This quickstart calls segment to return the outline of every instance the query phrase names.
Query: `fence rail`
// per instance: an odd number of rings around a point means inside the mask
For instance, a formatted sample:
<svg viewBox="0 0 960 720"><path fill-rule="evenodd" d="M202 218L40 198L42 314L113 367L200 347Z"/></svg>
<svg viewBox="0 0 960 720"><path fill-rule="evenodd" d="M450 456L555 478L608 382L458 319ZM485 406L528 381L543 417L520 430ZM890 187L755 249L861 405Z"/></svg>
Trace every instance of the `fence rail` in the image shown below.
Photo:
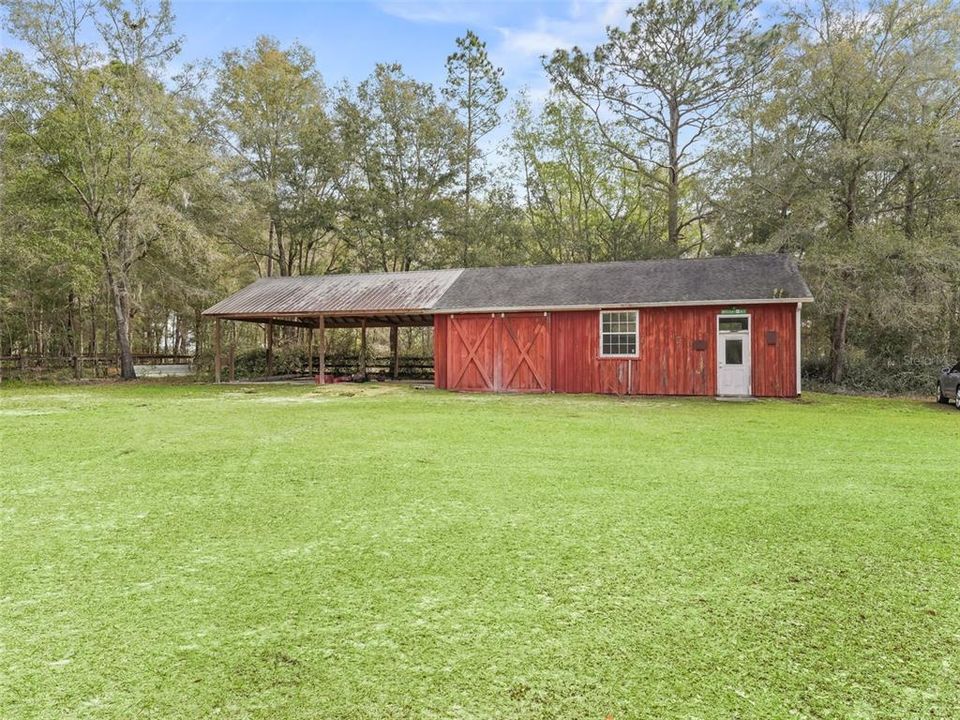
<svg viewBox="0 0 960 720"><path fill-rule="evenodd" d="M99 362L104 364L113 363L119 363L119 355L92 355L74 356L52 355L48 356L32 355L0 355L0 362L9 363L17 365L30 365L34 367L51 366L69 366L77 360L87 363ZM138 364L145 361L152 362L156 364L165 363L177 364L192 363L195 359L195 355L152 353L138 353L133 355L134 363Z"/></svg>
<svg viewBox="0 0 960 720"><path fill-rule="evenodd" d="M8 371L49 371L69 369L76 369L78 363L84 368L105 369L119 367L119 357L115 355L87 355L76 357L57 355L42 356L25 354L21 355L0 355L0 369ZM433 377L435 359L430 356L399 356L399 377L421 379ZM134 365L201 365L199 358L193 355L162 353L137 353L133 355ZM360 372L360 358L356 355L330 355L325 358L326 373L336 375L352 375ZM394 359L389 356L369 356L366 362L366 370L369 375L393 376ZM305 354L290 371L304 376L310 375L309 367L315 372L319 364L319 356L314 356L311 361ZM253 377L262 374L263 368L259 367L259 372L251 367L245 367L245 358L235 357L237 375Z"/></svg>

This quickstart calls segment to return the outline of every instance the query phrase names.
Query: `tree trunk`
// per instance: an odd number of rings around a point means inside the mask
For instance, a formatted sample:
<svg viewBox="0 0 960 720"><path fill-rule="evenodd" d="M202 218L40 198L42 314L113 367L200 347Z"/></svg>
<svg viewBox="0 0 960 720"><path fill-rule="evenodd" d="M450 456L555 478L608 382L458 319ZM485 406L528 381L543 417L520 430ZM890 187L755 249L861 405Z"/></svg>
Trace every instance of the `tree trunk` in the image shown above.
<svg viewBox="0 0 960 720"><path fill-rule="evenodd" d="M202 330L202 311L198 308L195 309L194 324L194 346L195 357L199 358L203 348L201 328Z"/></svg>
<svg viewBox="0 0 960 720"><path fill-rule="evenodd" d="M950 311L948 319L947 348L948 357L960 357L960 283L958 283L954 289L952 301L950 304Z"/></svg>
<svg viewBox="0 0 960 720"><path fill-rule="evenodd" d="M99 367L97 340L97 326L96 307L93 301L90 302L90 339L88 347L88 354L93 357L94 367L94 373L95 377L99 377L100 372Z"/></svg>
<svg viewBox="0 0 960 720"><path fill-rule="evenodd" d="M844 222L850 239L854 238L857 216L857 202L858 174L854 173L846 183L844 203Z"/></svg>
<svg viewBox="0 0 960 720"><path fill-rule="evenodd" d="M830 365L830 380L834 383L840 383L843 378L847 329L850 307L848 300L835 317L831 340Z"/></svg>
<svg viewBox="0 0 960 720"><path fill-rule="evenodd" d="M270 219L268 233L268 243L267 264L266 271L267 277L272 277L272 272L273 248L274 242L274 222L272 218Z"/></svg>
<svg viewBox="0 0 960 720"><path fill-rule="evenodd" d="M916 180L916 175L912 167L908 169L906 176L903 221L904 233L907 239L913 240L915 231Z"/></svg>
<svg viewBox="0 0 960 720"><path fill-rule="evenodd" d="M70 336L70 345L71 359L73 367L74 379L82 379L82 324L80 314L81 302L71 289L69 294L68 321Z"/></svg>
<svg viewBox="0 0 960 720"><path fill-rule="evenodd" d="M679 126L680 118L678 105L675 99L671 97L670 106L670 126L668 148L668 174L667 195L668 215L667 219L668 227L668 241L672 247L679 248L681 241L679 229L679 162L678 151L680 130Z"/></svg>
<svg viewBox="0 0 960 720"><path fill-rule="evenodd" d="M130 338L130 307L129 296L125 280L116 275L107 265L107 276L111 291L113 309L116 326L116 334L119 354L121 378L125 380L131 380L136 378Z"/></svg>

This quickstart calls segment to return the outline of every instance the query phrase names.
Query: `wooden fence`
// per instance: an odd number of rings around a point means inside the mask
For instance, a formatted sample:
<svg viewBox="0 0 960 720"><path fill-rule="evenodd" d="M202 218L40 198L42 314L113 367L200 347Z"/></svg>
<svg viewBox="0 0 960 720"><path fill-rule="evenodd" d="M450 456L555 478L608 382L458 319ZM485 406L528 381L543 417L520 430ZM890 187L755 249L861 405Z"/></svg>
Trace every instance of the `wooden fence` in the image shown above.
<svg viewBox="0 0 960 720"><path fill-rule="evenodd" d="M118 355L108 355L73 357L68 356L0 355L0 373L4 375L20 373L40 374L65 370L78 372L92 371L95 376L108 375L115 373L120 364ZM434 370L433 356L400 356L399 361L399 377L405 379L432 379ZM137 353L133 356L134 364L140 366L175 366L192 365L195 370L202 366L194 355ZM326 370L328 374L343 376L360 373L360 357L355 356L326 356ZM366 364L367 374L371 376L393 377L393 359L389 356L368 357ZM307 359L304 355L303 367L296 370L295 375L309 376ZM318 367L319 358L315 357L309 366ZM237 377L250 374L238 368ZM171 372L165 374L181 374L171 367Z"/></svg>

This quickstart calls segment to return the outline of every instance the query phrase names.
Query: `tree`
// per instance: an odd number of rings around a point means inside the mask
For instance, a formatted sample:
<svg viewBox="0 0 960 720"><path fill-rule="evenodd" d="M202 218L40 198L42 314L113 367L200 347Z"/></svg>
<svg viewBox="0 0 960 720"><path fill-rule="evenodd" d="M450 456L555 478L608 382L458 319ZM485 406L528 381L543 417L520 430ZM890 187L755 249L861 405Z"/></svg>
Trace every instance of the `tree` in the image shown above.
<svg viewBox="0 0 960 720"><path fill-rule="evenodd" d="M251 242L244 234L231 234L228 239L253 258L267 261L262 273L284 276L330 270L337 261L336 222L339 180L343 170L343 160L326 107L327 95L312 54L298 42L283 50L275 40L261 35L251 48L224 53L218 71L214 102L219 114L220 136L226 156L233 158L228 177L264 218L265 232Z"/></svg>
<svg viewBox="0 0 960 720"><path fill-rule="evenodd" d="M629 10L629 29L608 28L608 39L589 54L578 48L556 51L545 67L557 90L570 94L591 111L606 138L608 146L664 194L666 201L666 236L677 252L685 252L684 231L704 219L704 212L687 212L681 207L685 185L702 170L710 134L719 126L729 105L767 65L773 30L759 34L755 28L756 0L733 2L725 0L649 0ZM627 131L635 139L628 146L618 142L613 132L614 127Z"/></svg>
<svg viewBox="0 0 960 720"><path fill-rule="evenodd" d="M766 82L735 110L737 122L730 130L717 172L726 175L719 219L729 249L748 248L793 252L800 257L818 300L811 312L827 341L827 379L839 384L845 377L851 319L856 320L858 341L869 358L902 362L905 357L930 357L931 349L942 345L944 318L956 317L954 278L960 273L960 256L957 171L960 167L960 82L956 68L960 54L960 25L955 8L944 2L873 3L866 7L825 2L790 11L783 49Z"/></svg>
<svg viewBox="0 0 960 720"><path fill-rule="evenodd" d="M524 191L524 207L532 241L530 255L541 262L592 262L646 258L670 255L673 249L666 246L653 228L654 221L662 211L655 196L646 188L635 173L629 171L608 151L604 137L581 105L562 96L549 99L538 115L522 97L514 109L513 150L520 183ZM627 138L617 137L618 142L626 146Z"/></svg>
<svg viewBox="0 0 960 720"><path fill-rule="evenodd" d="M36 0L5 0L8 30L33 50L36 59L28 64L22 58L8 60L2 100L5 123L32 144L44 169L61 183L83 215L86 232L93 238L111 298L123 379L135 378L131 345L132 275L152 245L161 241L177 222L184 183L209 161L202 153L195 153L199 135L178 93L168 93L161 80L167 63L179 52L180 42L172 33L172 14L166 0L150 12L141 0L126 5L118 0L83 5ZM94 33L97 44L83 42L88 33Z"/></svg>
<svg viewBox="0 0 960 720"><path fill-rule="evenodd" d="M445 226L449 224L451 193L456 171L456 149L461 141L461 128L449 108L438 101L432 86L408 78L399 65L378 65L371 76L359 85L354 95L345 90L339 99L337 117L339 130L351 161L351 173L344 187L345 234L354 254L354 260L360 270L392 272L434 266L439 262L439 239Z"/></svg>
<svg viewBox="0 0 960 720"><path fill-rule="evenodd" d="M450 109L438 102L433 87L407 77L399 65L377 65L372 75L359 85L354 94L345 87L338 102L338 126L352 166L344 187L344 234L352 250L354 266L363 271L403 271L440 264L439 240L450 216L452 186L455 178L456 150L461 141L461 129ZM394 326L389 334L395 376L398 370L399 330Z"/></svg>
<svg viewBox="0 0 960 720"><path fill-rule="evenodd" d="M450 55L446 60L447 80L444 95L454 106L463 127L461 163L464 175L463 202L459 233L462 245L460 263L465 266L470 264L472 246L474 242L471 216L476 186L482 186L484 178L478 172L483 156L479 146L480 141L498 126L500 118L498 108L506 97L507 92L502 82L503 70L494 66L488 56L485 43L474 33L468 29L466 35L456 40L457 51Z"/></svg>

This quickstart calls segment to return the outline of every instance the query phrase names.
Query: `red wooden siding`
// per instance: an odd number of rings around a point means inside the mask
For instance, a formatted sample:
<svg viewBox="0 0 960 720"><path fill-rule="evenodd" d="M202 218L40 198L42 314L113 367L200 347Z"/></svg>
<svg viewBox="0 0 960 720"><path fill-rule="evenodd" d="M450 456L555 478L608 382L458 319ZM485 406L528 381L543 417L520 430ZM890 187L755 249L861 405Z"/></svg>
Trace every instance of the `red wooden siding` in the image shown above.
<svg viewBox="0 0 960 720"><path fill-rule="evenodd" d="M632 392L636 394L665 395L716 395L716 318L718 309L710 307L667 307L640 309L640 356Z"/></svg>
<svg viewBox="0 0 960 720"><path fill-rule="evenodd" d="M770 305L749 307L752 320L751 344L752 364L752 392L755 397L787 397L796 396L796 306L789 304Z"/></svg>
<svg viewBox="0 0 960 720"><path fill-rule="evenodd" d="M561 311L544 313L464 314L435 319L436 386L467 390L550 391L572 393L586 393L712 396L716 394L717 317L722 308L710 306L639 308L639 358L599 358L599 311ZM751 321L752 388L754 396L791 397L796 395L795 305L788 303L747 306Z"/></svg>
<svg viewBox="0 0 960 720"><path fill-rule="evenodd" d="M447 387L447 353L448 319L446 315L434 315L434 334L433 338L434 356L434 385L438 388L443 388Z"/></svg>
<svg viewBox="0 0 960 720"><path fill-rule="evenodd" d="M553 387L555 392L576 393L592 393L599 392L597 358L599 347L599 314L595 311L565 311L552 313L552 343Z"/></svg>

